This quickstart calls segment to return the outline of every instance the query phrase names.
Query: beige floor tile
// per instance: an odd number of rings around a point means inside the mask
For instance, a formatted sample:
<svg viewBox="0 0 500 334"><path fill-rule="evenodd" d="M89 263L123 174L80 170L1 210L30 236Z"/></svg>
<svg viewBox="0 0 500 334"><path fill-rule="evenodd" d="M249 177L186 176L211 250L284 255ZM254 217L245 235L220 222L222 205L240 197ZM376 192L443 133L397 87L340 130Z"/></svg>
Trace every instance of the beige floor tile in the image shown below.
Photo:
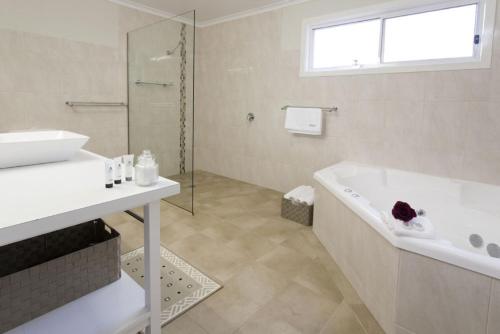
<svg viewBox="0 0 500 334"><path fill-rule="evenodd" d="M218 201L217 200L217 204L200 206L200 209L201 213L208 213L215 216L219 218L229 218L236 217L243 214L247 213L248 211L242 208L238 207L225 206Z"/></svg>
<svg viewBox="0 0 500 334"><path fill-rule="evenodd" d="M186 258L195 258L193 259L201 258L206 255L207 252L211 252L217 247L217 243L211 238L199 232L196 232L186 237L178 240L177 240L169 245L169 249L175 252L180 256Z"/></svg>
<svg viewBox="0 0 500 334"><path fill-rule="evenodd" d="M320 334L367 334L363 328L361 324L354 313L350 308L348 304L342 303L320 331Z"/></svg>
<svg viewBox="0 0 500 334"><path fill-rule="evenodd" d="M266 333L269 324L277 324L280 326L284 324L288 324L287 328L292 328L301 333L318 333L339 305L334 302L316 294L310 290L292 282L284 291L283 293L275 297L246 322L239 330L241 333L252 332L258 333L259 328L261 333Z"/></svg>
<svg viewBox="0 0 500 334"><path fill-rule="evenodd" d="M254 322L250 322L235 332L237 334L264 334L262 333L271 334L300 334L304 333L300 331L287 322L282 320L273 319L269 319L266 323Z"/></svg>
<svg viewBox="0 0 500 334"><path fill-rule="evenodd" d="M290 237L281 244L284 246L293 249L300 253L309 257L312 259L316 259L320 256L327 254L326 250L321 244L310 228L304 228L290 236Z"/></svg>
<svg viewBox="0 0 500 334"><path fill-rule="evenodd" d="M209 214L197 214L195 215L189 215L188 217L184 217L183 220L184 222L194 229L198 231L201 231L208 228L209 227L220 226L221 221L222 222L220 218L214 216Z"/></svg>
<svg viewBox="0 0 500 334"><path fill-rule="evenodd" d="M165 201L161 201L161 215L162 225L170 224L193 216L191 213L187 211L169 204Z"/></svg>
<svg viewBox="0 0 500 334"><path fill-rule="evenodd" d="M243 229L248 230L257 229L265 224L269 220L258 215L251 213L247 213L245 214L240 214L228 217L226 217L223 221L231 224Z"/></svg>
<svg viewBox="0 0 500 334"><path fill-rule="evenodd" d="M263 237L255 232L248 232L231 241L227 245L228 247L246 255L250 259L255 260L270 252L279 245Z"/></svg>
<svg viewBox="0 0 500 334"><path fill-rule="evenodd" d="M208 236L217 241L224 242L229 242L233 240L237 239L242 236L245 232L244 230L234 225L226 223L219 223L221 224L209 226L201 231L202 233Z"/></svg>
<svg viewBox="0 0 500 334"><path fill-rule="evenodd" d="M217 295L215 295L205 302L207 306L214 310L231 328L236 328L240 326L251 317L254 313L258 311L261 306L256 302L252 300L245 300L243 295L238 292L237 290L224 287Z"/></svg>
<svg viewBox="0 0 500 334"><path fill-rule="evenodd" d="M209 333L196 323L188 314L184 314L179 317L169 324L162 328L162 334L205 334Z"/></svg>
<svg viewBox="0 0 500 334"><path fill-rule="evenodd" d="M260 205L256 208L256 212L260 215L264 217L271 216L279 217L281 213L281 199L277 200L268 202ZM282 194L279 195L282 196Z"/></svg>
<svg viewBox="0 0 500 334"><path fill-rule="evenodd" d="M251 261L243 255L235 252L225 246L221 246L216 251L211 254L208 254L206 258L204 258L203 262L203 266L210 275L222 282L225 282L236 274Z"/></svg>
<svg viewBox="0 0 500 334"><path fill-rule="evenodd" d="M135 208L131 210L129 210L137 214L142 217L143 217L143 207L137 207L139 208ZM164 201L160 201L160 203L164 203Z"/></svg>
<svg viewBox="0 0 500 334"><path fill-rule="evenodd" d="M416 334L402 327L396 325L395 328L395 334Z"/></svg>
<svg viewBox="0 0 500 334"><path fill-rule="evenodd" d="M312 290L318 294L323 296L339 304L343 301L344 298L339 288L337 287L332 274L328 272L320 262L312 260L312 262L306 265L300 273L293 280L297 283Z"/></svg>
<svg viewBox="0 0 500 334"><path fill-rule="evenodd" d="M277 243L282 243L293 235L300 227L295 226L293 222L287 221L281 221L277 219L268 219L265 223L250 230L257 233L263 237Z"/></svg>
<svg viewBox="0 0 500 334"><path fill-rule="evenodd" d="M189 316L192 319L208 333L211 334L230 334L234 332L237 328L225 320L215 312L212 308L207 305L206 301L199 304L193 308L188 311ZM218 293L223 291L221 289ZM209 298L215 297L215 295Z"/></svg>
<svg viewBox="0 0 500 334"><path fill-rule="evenodd" d="M295 251L282 246L277 246L274 250L258 259L257 262L266 266L271 269L276 270L282 273L291 279L299 275L310 262L311 260L307 257Z"/></svg>
<svg viewBox="0 0 500 334"><path fill-rule="evenodd" d="M168 248L179 256L206 273L210 275L213 274L207 271L204 265L204 261L207 253L211 253L213 249L218 245L213 240L207 236L197 232L190 236L180 240L178 240L168 246Z"/></svg>
<svg viewBox="0 0 500 334"><path fill-rule="evenodd" d="M306 334L310 333L357 334L363 327L370 333L378 333L378 327L373 325L374 320L334 261L325 250L309 228L279 217L282 193L200 171L196 171L195 215L162 201L161 206L161 240L164 245L181 257L208 275L224 284L224 288L175 320L164 329L163 333L222 334L244 333L273 334ZM106 220L122 234L122 251L126 253L143 245L143 224L126 214L109 216ZM134 211L142 215L142 207Z"/></svg>
<svg viewBox="0 0 500 334"><path fill-rule="evenodd" d="M202 265L208 253L210 253L217 247L217 243L211 238L201 233L197 232L185 238L177 240L169 245L168 244L168 248L179 256L190 262L192 264L199 267Z"/></svg>
<svg viewBox="0 0 500 334"><path fill-rule="evenodd" d="M333 275L334 275L341 272L341 270L338 265L333 259L330 255L326 250L315 259L315 260L322 264L327 271Z"/></svg>
<svg viewBox="0 0 500 334"><path fill-rule="evenodd" d="M250 259L243 254L236 251L199 232L195 232L194 234L170 244L169 248L178 255L208 274L221 281L224 282L230 278L235 274L243 267L249 263Z"/></svg>
<svg viewBox="0 0 500 334"><path fill-rule="evenodd" d="M114 227L118 226L122 224L133 223L137 223L137 220L133 217L126 213L116 213L118 214L114 214L107 216L103 217L103 220L109 225L113 227Z"/></svg>
<svg viewBox="0 0 500 334"><path fill-rule="evenodd" d="M165 246L169 247L168 246L176 241L181 240L192 235L196 233L197 231L187 224L186 225L181 219L178 223L165 225L161 229L161 239Z"/></svg>
<svg viewBox="0 0 500 334"><path fill-rule="evenodd" d="M351 304L350 307L357 317L361 324L368 334L384 334L383 330L368 309L364 304Z"/></svg>
<svg viewBox="0 0 500 334"><path fill-rule="evenodd" d="M258 310L275 296L285 290L289 282L279 273L264 266L256 264L252 264L245 267L236 275L225 282L224 288L215 295L205 301L204 304L212 310L232 328L236 328L240 326L252 316Z"/></svg>
<svg viewBox="0 0 500 334"><path fill-rule="evenodd" d="M345 302L349 304L362 304L362 302L359 296L356 291L348 280L345 276L341 271L339 271L333 274L333 275L336 285L339 289L344 297Z"/></svg>
<svg viewBox="0 0 500 334"><path fill-rule="evenodd" d="M114 228L120 233L121 237L121 250L122 254L124 254L139 248L144 245L144 225L134 219L134 220L128 222L115 225L110 224ZM106 222L110 222L107 219Z"/></svg>

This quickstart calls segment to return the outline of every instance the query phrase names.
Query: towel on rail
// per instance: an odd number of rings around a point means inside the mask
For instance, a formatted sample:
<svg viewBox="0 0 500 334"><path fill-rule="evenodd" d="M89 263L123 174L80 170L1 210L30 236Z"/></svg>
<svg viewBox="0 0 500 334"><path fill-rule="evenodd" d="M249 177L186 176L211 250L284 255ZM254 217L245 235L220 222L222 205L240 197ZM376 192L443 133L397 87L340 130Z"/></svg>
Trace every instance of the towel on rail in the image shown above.
<svg viewBox="0 0 500 334"><path fill-rule="evenodd" d="M314 135L322 135L322 110L319 108L305 108L289 107L286 112L285 128L291 133L299 134Z"/></svg>

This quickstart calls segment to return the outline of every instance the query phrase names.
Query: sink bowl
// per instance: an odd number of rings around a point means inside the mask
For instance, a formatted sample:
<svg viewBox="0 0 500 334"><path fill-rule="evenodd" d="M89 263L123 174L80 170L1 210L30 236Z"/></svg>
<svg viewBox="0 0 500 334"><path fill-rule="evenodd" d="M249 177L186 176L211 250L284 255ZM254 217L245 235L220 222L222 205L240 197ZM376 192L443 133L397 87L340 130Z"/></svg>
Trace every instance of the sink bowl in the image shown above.
<svg viewBox="0 0 500 334"><path fill-rule="evenodd" d="M63 161L71 159L89 139L89 137L79 134L66 131L53 130L49 131L16 132L8 133L0 133L0 168L5 168Z"/></svg>

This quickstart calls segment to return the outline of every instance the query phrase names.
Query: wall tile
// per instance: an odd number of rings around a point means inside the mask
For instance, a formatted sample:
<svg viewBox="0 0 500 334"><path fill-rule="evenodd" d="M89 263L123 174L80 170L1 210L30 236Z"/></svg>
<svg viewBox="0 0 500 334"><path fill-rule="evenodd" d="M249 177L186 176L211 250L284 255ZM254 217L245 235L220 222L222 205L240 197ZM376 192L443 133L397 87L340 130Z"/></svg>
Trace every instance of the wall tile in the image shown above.
<svg viewBox="0 0 500 334"><path fill-rule="evenodd" d="M244 180L259 179L261 185L284 191L311 179L314 171L345 159L449 177L494 181L500 185L500 178L494 166L497 154L489 154L500 139L500 132L496 130L496 102L500 102L500 54L495 51L493 69L449 71L304 78L299 76L300 50L284 46L288 16L285 8L269 15L263 14L202 29L198 35L203 55L196 59L199 70L197 97L197 117L198 144L207 148L214 133L223 133L231 126L230 132L239 136L224 153L229 156L244 155L248 165L258 166L263 158L274 157L267 161L268 167L259 173L271 173L264 176L245 175L256 172L246 168L238 172ZM324 106L339 106L339 113L325 115L325 134L315 140L290 135L283 129L284 115L278 109L285 104ZM216 162L198 159L198 168L214 172L221 170ZM275 173L283 164L294 166L293 179L288 179L292 174ZM249 110L257 114L256 122L248 128L244 117ZM262 27L268 27L266 33L258 33ZM497 51L499 40L496 35L495 46ZM217 150L218 145L210 145L211 150ZM488 160L488 168L480 165ZM269 117L276 112L280 117Z"/></svg>
<svg viewBox="0 0 500 334"><path fill-rule="evenodd" d="M487 334L491 334L500 333L500 316L499 318L500 310L500 280L494 280L493 285L488 320L488 325Z"/></svg>
<svg viewBox="0 0 500 334"><path fill-rule="evenodd" d="M0 108L0 131L12 131L30 129L63 129L82 133L92 137L85 148L107 156L115 156L127 152L127 121L126 108L69 108L63 103L68 100L95 101L126 101L127 95L126 37L126 31L160 19L152 15L142 13L116 5L115 9L119 20L120 42L117 48L24 32L0 29Z"/></svg>
<svg viewBox="0 0 500 334"><path fill-rule="evenodd" d="M376 232L365 222L343 204L332 194L316 182L316 200L313 230L322 243L335 260L371 312L379 322L387 333L394 333L396 289L398 272L399 251Z"/></svg>
<svg viewBox="0 0 500 334"><path fill-rule="evenodd" d="M449 149L453 151L463 151L465 140L464 135L469 114L469 103L465 102L445 101L429 102L424 104L424 116L422 128L422 136L420 139L424 147L431 147L443 149Z"/></svg>
<svg viewBox="0 0 500 334"><path fill-rule="evenodd" d="M386 99L389 101L417 101L421 102L425 95L425 91L426 73L400 73L398 74L388 74L384 76L384 80Z"/></svg>
<svg viewBox="0 0 500 334"><path fill-rule="evenodd" d="M491 278L419 255L405 251L401 251L398 287L396 320L397 324L417 334L438 334L447 333L466 334L475 333L479 334L486 333L486 324L490 298Z"/></svg>
<svg viewBox="0 0 500 334"><path fill-rule="evenodd" d="M490 150L480 149L478 150L474 150L466 151L464 155L463 162L462 173L464 178L472 180L476 180L481 182L495 184L500 184L500 149L492 149Z"/></svg>

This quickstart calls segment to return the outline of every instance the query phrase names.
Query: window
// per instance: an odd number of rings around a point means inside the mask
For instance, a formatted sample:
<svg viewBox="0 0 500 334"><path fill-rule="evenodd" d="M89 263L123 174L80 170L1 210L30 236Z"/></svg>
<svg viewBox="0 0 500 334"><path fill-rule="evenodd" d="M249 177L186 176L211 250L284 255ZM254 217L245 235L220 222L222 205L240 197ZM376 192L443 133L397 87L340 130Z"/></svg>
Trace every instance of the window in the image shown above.
<svg viewBox="0 0 500 334"><path fill-rule="evenodd" d="M470 58L474 56L474 40L478 5L469 5L460 7L405 16L386 19L384 39L383 60L387 62L409 61L454 58Z"/></svg>
<svg viewBox="0 0 500 334"><path fill-rule="evenodd" d="M428 4L424 6L402 9L390 4L381 5L378 11L361 11L357 16L338 15L334 17L321 20L315 19L305 22L302 52L302 75L323 75L392 72L478 68L489 67L491 62L491 50L496 0L459 0Z"/></svg>
<svg viewBox="0 0 500 334"><path fill-rule="evenodd" d="M333 67L352 66L356 64L375 64L379 62L379 54L380 24L380 20L366 21L318 29L314 31L314 54L313 64L314 68L326 68Z"/></svg>

